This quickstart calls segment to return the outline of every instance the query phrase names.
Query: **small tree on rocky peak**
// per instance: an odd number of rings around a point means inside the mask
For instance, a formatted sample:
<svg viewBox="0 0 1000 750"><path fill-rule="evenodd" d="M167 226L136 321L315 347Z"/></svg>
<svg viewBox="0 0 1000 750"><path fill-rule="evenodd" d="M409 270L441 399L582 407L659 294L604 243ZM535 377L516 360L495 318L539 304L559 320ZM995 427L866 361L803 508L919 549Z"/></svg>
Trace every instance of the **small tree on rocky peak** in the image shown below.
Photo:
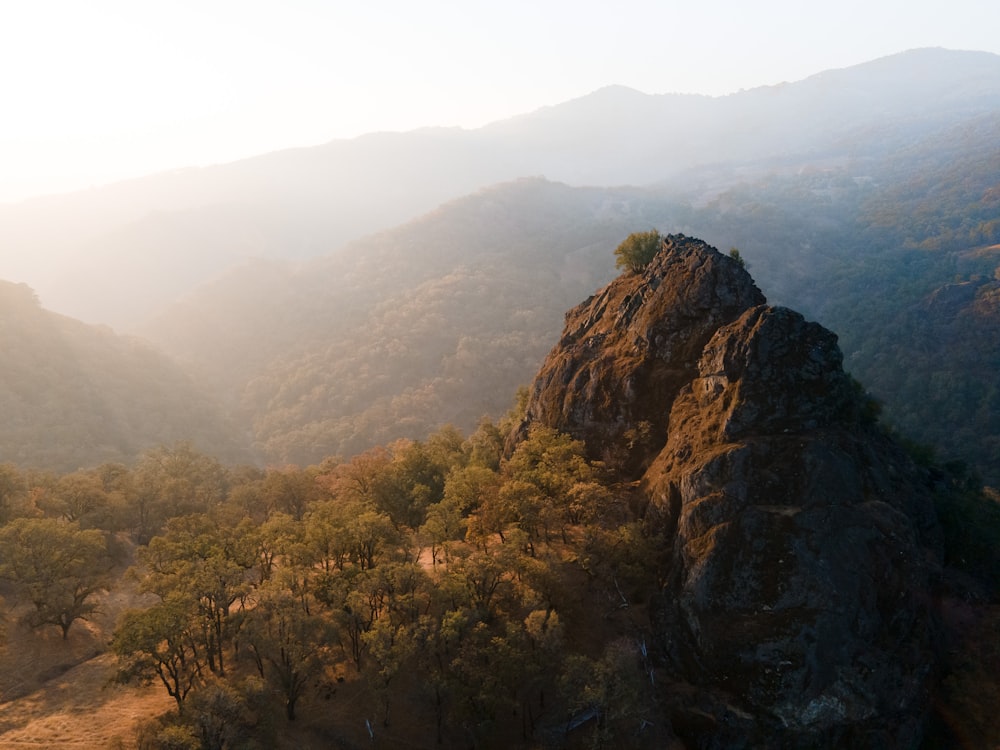
<svg viewBox="0 0 1000 750"><path fill-rule="evenodd" d="M614 252L616 259L617 268L637 273L652 261L660 248L662 240L661 236L657 230L653 229L645 232L634 232L618 245Z"/></svg>

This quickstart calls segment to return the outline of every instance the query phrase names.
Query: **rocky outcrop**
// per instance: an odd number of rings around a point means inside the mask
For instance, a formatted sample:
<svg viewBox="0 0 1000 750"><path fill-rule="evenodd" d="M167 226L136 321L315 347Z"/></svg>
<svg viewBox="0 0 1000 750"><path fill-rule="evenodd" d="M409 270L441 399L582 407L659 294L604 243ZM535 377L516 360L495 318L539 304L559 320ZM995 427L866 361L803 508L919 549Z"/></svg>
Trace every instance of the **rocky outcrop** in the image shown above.
<svg viewBox="0 0 1000 750"><path fill-rule="evenodd" d="M643 470L639 486L648 503L648 518L665 530L666 587L653 598L650 610L662 666L671 679L662 696L676 733L694 747L913 747L919 742L934 661L930 593L939 562L939 534L929 489L904 452L875 423L873 408L855 382L843 371L835 334L789 310L768 306L741 266L698 241L674 235L643 274L622 277L568 315L565 334L544 365L532 392L527 417L570 432L597 454L608 453L624 435L652 434L622 471Z"/></svg>
<svg viewBox="0 0 1000 750"><path fill-rule="evenodd" d="M682 387L694 377L700 352L716 330L740 316L746 310L766 300L739 262L717 252L701 241L677 235L665 238L662 251L640 274L625 274L568 313L562 338L543 364L530 393L525 424L540 422L585 440L592 458L611 460L632 475L644 468L664 443L670 406ZM621 446L629 447L623 456Z"/></svg>

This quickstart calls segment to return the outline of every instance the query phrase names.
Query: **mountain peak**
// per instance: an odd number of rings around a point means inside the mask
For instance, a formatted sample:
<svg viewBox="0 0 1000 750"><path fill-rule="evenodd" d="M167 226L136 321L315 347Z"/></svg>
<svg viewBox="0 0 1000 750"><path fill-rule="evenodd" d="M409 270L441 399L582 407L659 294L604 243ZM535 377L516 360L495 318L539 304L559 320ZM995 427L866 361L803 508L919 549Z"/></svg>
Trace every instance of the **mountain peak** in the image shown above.
<svg viewBox="0 0 1000 750"><path fill-rule="evenodd" d="M548 357L534 383L527 409L527 422L540 421L585 440L592 456L608 461L632 432L653 430L641 450L634 449L622 460L632 474L644 467L667 437L663 417L680 389L696 375L699 354L718 328L735 320L745 311L766 301L741 264L699 240L679 234L666 236L656 257L638 274L627 273L566 314L566 325L559 344Z"/></svg>
<svg viewBox="0 0 1000 750"><path fill-rule="evenodd" d="M640 476L638 506L646 508L646 521L661 531L664 589L651 605L654 631L671 684L664 691L674 726L693 747L763 746L780 733L788 747L910 746L920 737L935 637L927 602L939 561L940 534L927 482L902 450L875 423L874 410L844 370L836 335L790 309L768 306L742 264L697 239L671 234L641 273L626 273L567 314L563 337L544 362L531 390L523 432L533 421L571 433L627 481Z"/></svg>

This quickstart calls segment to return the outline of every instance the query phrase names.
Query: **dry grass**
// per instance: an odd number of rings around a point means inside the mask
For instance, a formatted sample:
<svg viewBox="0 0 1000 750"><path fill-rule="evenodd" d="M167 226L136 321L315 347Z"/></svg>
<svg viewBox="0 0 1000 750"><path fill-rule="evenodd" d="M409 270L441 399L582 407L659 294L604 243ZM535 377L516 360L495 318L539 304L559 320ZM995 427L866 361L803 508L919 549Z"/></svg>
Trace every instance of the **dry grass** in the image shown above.
<svg viewBox="0 0 1000 750"><path fill-rule="evenodd" d="M139 688L108 685L115 668L115 658L110 654L103 654L87 660L55 678L49 680L39 689L21 698L0 705L0 748L85 748L134 747L135 727L142 721L171 709L174 703L160 686Z"/></svg>
<svg viewBox="0 0 1000 750"><path fill-rule="evenodd" d="M115 621L122 610L140 602L135 592L126 585L100 598L101 611L89 622L74 622L65 641L55 626L32 630L22 622L28 608L20 607L5 611L0 608L4 636L0 650L0 750L19 748L130 748L135 746L136 726L142 721L171 709L174 703L158 684L146 688L124 687L111 684L116 668L116 658L106 650Z"/></svg>

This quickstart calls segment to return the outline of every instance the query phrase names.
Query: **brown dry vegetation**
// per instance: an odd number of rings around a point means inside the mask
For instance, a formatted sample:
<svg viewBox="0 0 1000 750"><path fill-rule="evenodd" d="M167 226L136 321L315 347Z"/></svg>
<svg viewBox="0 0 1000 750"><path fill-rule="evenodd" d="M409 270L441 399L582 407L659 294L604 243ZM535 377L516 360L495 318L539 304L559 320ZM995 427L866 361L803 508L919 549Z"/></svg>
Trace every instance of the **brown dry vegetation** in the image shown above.
<svg viewBox="0 0 1000 750"><path fill-rule="evenodd" d="M74 622L65 641L55 626L31 630L22 620L26 608L6 609L3 621L5 636L0 655L0 748L130 748L135 746L136 727L141 722L172 708L173 703L159 685L137 688L112 685L117 659L106 650L115 619L122 608L136 604L137 596L130 588L123 587L101 597L101 610L91 622Z"/></svg>
<svg viewBox="0 0 1000 750"><path fill-rule="evenodd" d="M114 684L118 663L108 647L116 620L123 610L148 603L125 576L110 593L101 596L101 610L91 621L74 623L65 642L56 627L30 628L23 622L28 606L6 610L1 606L5 636L0 653L0 749L52 748L133 750L145 726L177 707L158 681L146 686ZM295 724L282 721L275 736L275 750L301 750L305 748L438 748L428 704L421 696L421 673L401 674L395 687L391 723L383 726L377 707L380 700L373 689L348 663L340 662L330 667L303 698ZM599 655L603 646L624 632L638 632L647 618L646 606L632 601L625 607L623 595L608 593L595 599L585 574L567 561L570 547L553 541L549 551L558 559L566 595L563 603L569 644L581 652ZM514 745L523 743L520 719L513 715L495 729ZM253 672L246 661L236 671ZM369 721L375 740L369 736Z"/></svg>

